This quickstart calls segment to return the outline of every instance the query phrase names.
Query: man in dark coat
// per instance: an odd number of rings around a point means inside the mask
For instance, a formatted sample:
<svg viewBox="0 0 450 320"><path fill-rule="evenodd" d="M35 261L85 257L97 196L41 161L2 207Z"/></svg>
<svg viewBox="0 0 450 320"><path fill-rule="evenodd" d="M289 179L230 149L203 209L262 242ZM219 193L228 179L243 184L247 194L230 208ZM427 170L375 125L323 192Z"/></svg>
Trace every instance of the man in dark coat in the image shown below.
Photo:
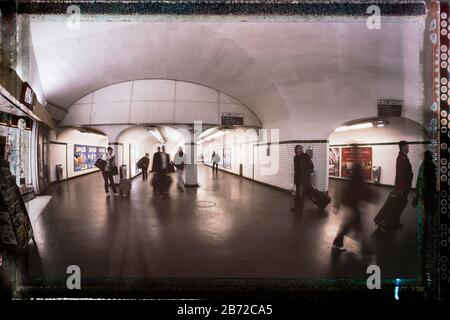
<svg viewBox="0 0 450 320"><path fill-rule="evenodd" d="M396 162L396 172L394 190L403 200L405 205L407 204L408 200L408 196L411 189L413 178L413 173L411 165L407 155L409 151L409 146L407 142L403 140L399 142L399 148L400 150ZM398 217L394 223L397 224L393 227L402 227L402 225L399 221L401 213L402 212L398 212Z"/></svg>
<svg viewBox="0 0 450 320"><path fill-rule="evenodd" d="M159 146L156 153L154 153L152 161L152 165L151 172L153 173L153 177L152 178L151 183L153 187L154 194L156 194L160 192L159 172L161 171L161 149Z"/></svg>
<svg viewBox="0 0 450 320"><path fill-rule="evenodd" d="M158 152L154 153L152 164L152 168L151 172L155 174L154 175L152 180L152 184L154 188L154 193L161 193L159 194L165 193L168 189L169 184L167 180L171 179L167 176L169 172L170 157L165 151L164 145L162 148L158 147Z"/></svg>
<svg viewBox="0 0 450 320"><path fill-rule="evenodd" d="M295 203L295 207L291 208L291 211L297 211L302 212L303 208L305 195L307 191L310 186L310 178L311 174L314 170L314 166L310 157L307 153L305 153L302 145L298 145L295 147L294 166L294 182L296 189Z"/></svg>
<svg viewBox="0 0 450 320"><path fill-rule="evenodd" d="M147 181L148 177L148 169L150 161L149 158L149 154L147 153L146 152L145 156L138 161L137 165L142 171L143 181Z"/></svg>

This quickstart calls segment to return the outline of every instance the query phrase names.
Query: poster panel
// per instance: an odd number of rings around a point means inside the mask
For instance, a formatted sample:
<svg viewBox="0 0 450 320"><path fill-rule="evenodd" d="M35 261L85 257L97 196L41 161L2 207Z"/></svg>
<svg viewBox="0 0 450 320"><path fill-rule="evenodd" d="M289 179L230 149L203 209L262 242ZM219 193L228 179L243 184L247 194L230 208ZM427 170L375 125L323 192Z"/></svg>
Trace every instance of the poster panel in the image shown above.
<svg viewBox="0 0 450 320"><path fill-rule="evenodd" d="M94 165L97 159L97 147L88 146L87 149L87 168L89 169L94 168Z"/></svg>
<svg viewBox="0 0 450 320"><path fill-rule="evenodd" d="M223 168L231 170L231 148L224 148L223 151L223 155L222 164Z"/></svg>
<svg viewBox="0 0 450 320"><path fill-rule="evenodd" d="M75 172L85 170L87 169L87 147L83 145L74 145L74 170Z"/></svg>
<svg viewBox="0 0 450 320"><path fill-rule="evenodd" d="M343 147L342 150L341 175L341 177L347 178L351 178L351 169L354 162L357 161L362 165L364 181L372 181L372 147Z"/></svg>
<svg viewBox="0 0 450 320"><path fill-rule="evenodd" d="M74 172L95 168L95 164L96 160L102 156L106 151L106 147L101 147L81 145L74 145Z"/></svg>
<svg viewBox="0 0 450 320"><path fill-rule="evenodd" d="M329 148L329 157L328 166L329 176L335 177L339 177L340 167L340 148Z"/></svg>

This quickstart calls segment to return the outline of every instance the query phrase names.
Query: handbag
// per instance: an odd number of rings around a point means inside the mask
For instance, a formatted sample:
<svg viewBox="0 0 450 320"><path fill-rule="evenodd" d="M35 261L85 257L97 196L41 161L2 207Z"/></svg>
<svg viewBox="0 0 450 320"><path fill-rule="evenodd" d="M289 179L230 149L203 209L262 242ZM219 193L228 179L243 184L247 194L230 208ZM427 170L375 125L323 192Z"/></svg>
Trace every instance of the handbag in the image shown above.
<svg viewBox="0 0 450 320"><path fill-rule="evenodd" d="M142 169L143 167L143 159L141 159L136 163L136 167L139 169Z"/></svg>
<svg viewBox="0 0 450 320"><path fill-rule="evenodd" d="M94 165L94 166L103 171L104 170L106 165L106 161L100 158L98 159L97 159Z"/></svg>

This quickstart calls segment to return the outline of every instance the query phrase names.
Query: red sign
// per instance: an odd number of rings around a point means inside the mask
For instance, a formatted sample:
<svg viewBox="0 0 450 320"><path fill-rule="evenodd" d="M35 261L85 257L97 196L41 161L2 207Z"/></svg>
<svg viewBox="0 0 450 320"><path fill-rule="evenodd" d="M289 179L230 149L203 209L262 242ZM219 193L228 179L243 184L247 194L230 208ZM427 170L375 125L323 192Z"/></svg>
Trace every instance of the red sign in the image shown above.
<svg viewBox="0 0 450 320"><path fill-rule="evenodd" d="M360 163L363 169L364 177L365 181L372 181L372 147L342 147L341 173L341 177L350 178L351 174L351 169L354 162L357 161Z"/></svg>

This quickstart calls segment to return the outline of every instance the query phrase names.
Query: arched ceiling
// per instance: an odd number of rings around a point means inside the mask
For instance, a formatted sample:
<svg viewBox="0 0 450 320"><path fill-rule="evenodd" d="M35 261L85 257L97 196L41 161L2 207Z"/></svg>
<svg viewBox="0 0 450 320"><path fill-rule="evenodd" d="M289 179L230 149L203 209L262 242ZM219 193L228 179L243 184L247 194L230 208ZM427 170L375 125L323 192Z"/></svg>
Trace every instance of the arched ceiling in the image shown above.
<svg viewBox="0 0 450 320"><path fill-rule="evenodd" d="M329 132L343 122L353 119L376 115L376 100L386 98L404 100L404 116L420 121L419 111L423 102L423 78L420 57L423 43L424 17L400 18L395 21L383 23L381 30L369 30L364 19L341 22L284 23L280 22L171 22L81 22L81 29L68 29L65 22L31 21L31 34L43 88L47 101L65 109L85 95L97 89L123 81L154 78L183 80L209 86L238 99L251 108L267 128L282 128L281 137L310 138L327 137ZM319 118L330 123L321 133L316 123Z"/></svg>

